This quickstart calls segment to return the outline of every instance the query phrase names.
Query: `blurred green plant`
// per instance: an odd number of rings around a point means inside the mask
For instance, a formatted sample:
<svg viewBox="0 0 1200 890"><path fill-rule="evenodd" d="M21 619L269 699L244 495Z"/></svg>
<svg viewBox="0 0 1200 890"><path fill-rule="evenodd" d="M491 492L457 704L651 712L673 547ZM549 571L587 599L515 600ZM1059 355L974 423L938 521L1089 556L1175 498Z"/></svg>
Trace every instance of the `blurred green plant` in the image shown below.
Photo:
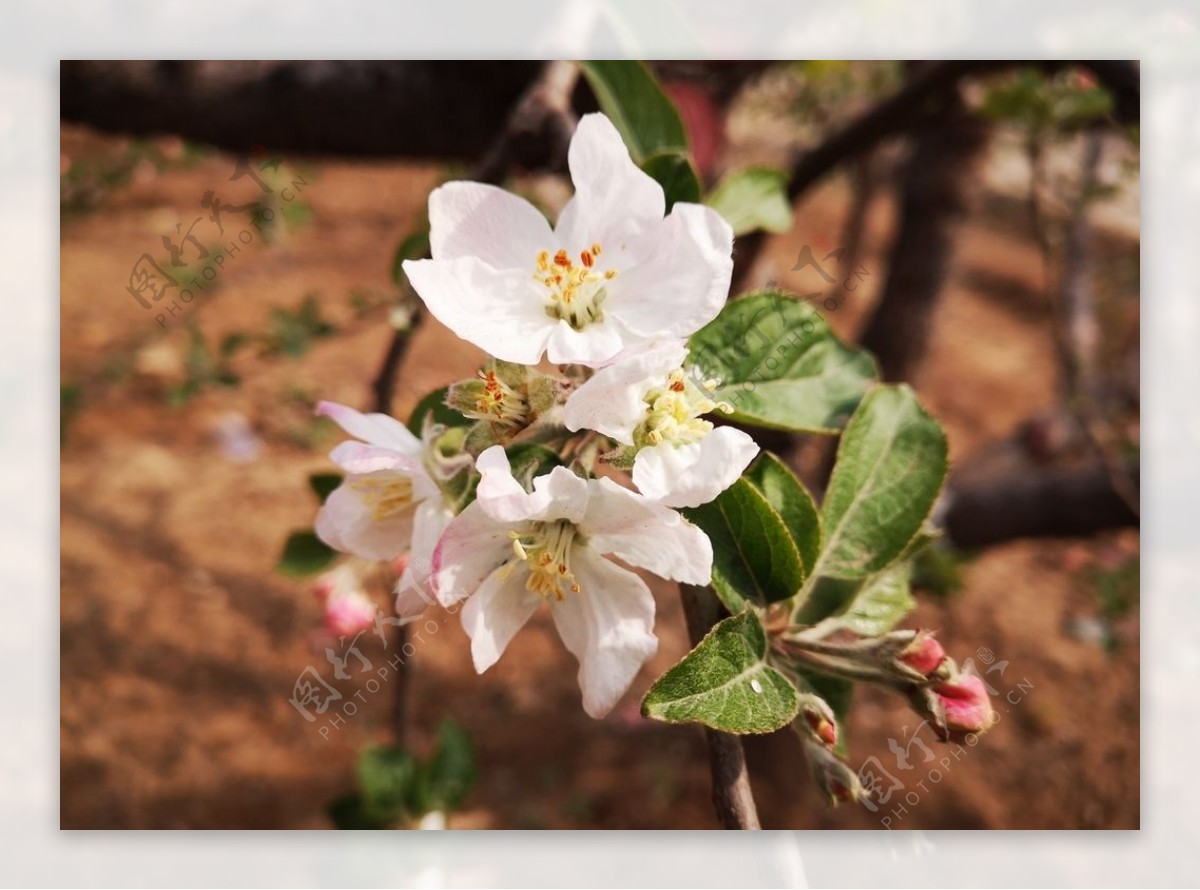
<svg viewBox="0 0 1200 890"><path fill-rule="evenodd" d="M360 755L356 770L357 790L338 799L330 805L328 812L337 829L366 829L375 830L416 827L422 818L431 813L447 814L460 808L476 781L476 763L473 743L466 731L453 722L446 721L441 724L433 752L427 759L420 759L407 750L393 745L378 745L367 748Z"/></svg>
<svg viewBox="0 0 1200 890"><path fill-rule="evenodd" d="M261 338L262 344L260 354L264 356L286 355L295 359L306 353L314 341L332 336L338 328L324 319L321 313L320 302L316 294L308 294L296 309L274 308L270 314L268 332Z"/></svg>
<svg viewBox="0 0 1200 890"><path fill-rule="evenodd" d="M185 376L183 381L167 390L167 403L174 408L180 408L207 388L214 386L233 387L240 384L241 378L231 369L231 360L236 353L248 340L248 336L240 332L228 333L221 341L216 351L212 350L203 334L193 321L186 324L188 339L184 359Z"/></svg>

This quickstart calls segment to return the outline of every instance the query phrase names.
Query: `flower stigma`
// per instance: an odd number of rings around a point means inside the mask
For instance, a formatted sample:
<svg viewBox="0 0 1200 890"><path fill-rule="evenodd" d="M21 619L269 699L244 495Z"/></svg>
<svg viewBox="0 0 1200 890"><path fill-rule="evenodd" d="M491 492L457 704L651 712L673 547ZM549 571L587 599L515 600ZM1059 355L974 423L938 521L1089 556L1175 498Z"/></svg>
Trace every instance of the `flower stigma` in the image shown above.
<svg viewBox="0 0 1200 890"><path fill-rule="evenodd" d="M564 248L552 255L545 249L537 254L534 279L547 290L549 299L545 312L552 318L566 321L577 332L590 324L604 320L602 305L607 295L605 283L618 275L615 269L600 271L595 265L602 251L599 242L580 252L578 265Z"/></svg>
<svg viewBox="0 0 1200 890"><path fill-rule="evenodd" d="M548 600L562 601L568 592L579 593L581 589L570 569L569 558L570 550L579 535L578 530L573 523L563 520L549 522L537 522L526 532L510 532L513 551L517 558L527 564L529 575L526 582L526 589ZM517 563L509 563L514 568Z"/></svg>

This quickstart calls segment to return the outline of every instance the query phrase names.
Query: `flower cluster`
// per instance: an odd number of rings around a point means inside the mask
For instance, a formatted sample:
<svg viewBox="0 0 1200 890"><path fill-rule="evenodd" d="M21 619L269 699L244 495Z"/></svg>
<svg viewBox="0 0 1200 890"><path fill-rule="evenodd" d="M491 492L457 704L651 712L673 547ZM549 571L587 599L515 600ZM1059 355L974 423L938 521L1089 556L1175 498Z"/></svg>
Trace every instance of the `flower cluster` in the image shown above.
<svg viewBox="0 0 1200 890"><path fill-rule="evenodd" d="M370 559L388 560L409 552L409 564L397 586L397 610L402 618L417 617L430 602L458 609L479 673L491 666L535 611L546 605L565 646L577 657L585 711L597 718L611 710L655 648L653 596L630 565L674 581L705 585L712 575L712 549L708 537L675 509L706 504L737 479L759 451L749 435L711 420L730 409L713 396L718 384L689 368L685 338L713 319L727 301L732 271L732 229L716 211L698 204L676 203L667 214L663 188L634 163L613 124L600 113L582 117L567 157L575 192L552 227L534 205L498 187L459 181L436 188L429 200L431 259L404 262L404 272L433 317L493 357L477 377L451 387L446 403L465 420L458 428L426 421L421 438L392 418L322 402L319 410L355 438L330 454L347 476L321 509L316 532L330 547ZM518 462L517 447L532 447L537 459ZM613 480L618 470L629 470L633 488Z"/></svg>

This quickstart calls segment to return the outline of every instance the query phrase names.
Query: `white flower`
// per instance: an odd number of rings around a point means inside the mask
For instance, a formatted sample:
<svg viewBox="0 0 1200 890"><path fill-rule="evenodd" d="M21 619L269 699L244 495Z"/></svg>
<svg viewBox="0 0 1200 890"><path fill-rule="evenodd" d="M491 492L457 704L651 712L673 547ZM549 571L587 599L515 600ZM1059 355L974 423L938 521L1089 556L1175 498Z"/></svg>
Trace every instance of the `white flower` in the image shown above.
<svg viewBox="0 0 1200 890"><path fill-rule="evenodd" d="M405 261L404 271L432 314L459 336L501 359L526 365L537 364L544 351L553 363L604 364L627 346L664 336L685 337L715 317L726 301L732 272L732 229L716 211L697 204L677 203L664 219L665 201L661 185L635 165L614 126L601 114L584 115L570 144L568 162L576 191L552 229L542 214L525 200L494 186L468 182L448 183L429 196L431 260Z"/></svg>
<svg viewBox="0 0 1200 890"><path fill-rule="evenodd" d="M642 495L672 507L695 507L710 501L737 479L758 453L758 447L748 434L728 426L717 427L700 416L722 407L711 398L717 381L700 381L682 369L687 349L681 341L663 341L644 348L630 350L599 371L571 394L564 408L564 422L570 430L593 429L637 451L631 477Z"/></svg>
<svg viewBox="0 0 1200 890"><path fill-rule="evenodd" d="M584 708L592 717L603 717L627 689L642 664L657 650L657 640L653 633L655 604L647 585L635 574L603 557L608 554L669 579L695 584L709 583L713 550L706 535L671 509L653 503L605 478L584 480L562 466L534 480L532 492L526 492L513 476L503 448L495 445L481 454L476 465L481 474L476 500L450 523L433 555L434 589L446 607L468 597L462 611L462 624L470 637L474 665L480 674L496 662L514 635L544 602L549 605L562 641L578 660Z"/></svg>
<svg viewBox="0 0 1200 890"><path fill-rule="evenodd" d="M400 422L385 414L363 414L347 406L321 401L316 413L329 417L359 441L345 441L334 448L329 457L348 474L342 484L329 495L316 520L316 534L332 548L371 560L386 561L408 552L411 556L397 586L397 613L409 621L421 614L433 596L428 574L433 551L439 537L454 514L426 468L423 457L425 445Z"/></svg>

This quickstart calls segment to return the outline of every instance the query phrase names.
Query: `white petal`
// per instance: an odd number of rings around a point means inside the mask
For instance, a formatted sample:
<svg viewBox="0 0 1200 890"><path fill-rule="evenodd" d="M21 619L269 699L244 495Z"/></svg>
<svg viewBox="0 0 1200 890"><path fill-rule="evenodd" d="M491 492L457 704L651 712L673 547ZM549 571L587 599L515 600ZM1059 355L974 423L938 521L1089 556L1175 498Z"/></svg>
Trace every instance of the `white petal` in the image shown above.
<svg viewBox="0 0 1200 890"><path fill-rule="evenodd" d="M644 418L647 408L643 398L649 389L664 382L668 373L681 366L686 356L686 348L681 341L671 340L625 350L609 365L599 370L570 396L564 407L564 424L571 430L592 429L628 445L633 443L633 431Z"/></svg>
<svg viewBox="0 0 1200 890"><path fill-rule="evenodd" d="M374 508L365 501L363 495L353 484L360 480L390 481L397 474L383 472L349 477L329 495L318 513L315 530L319 538L331 547L371 560L389 560L410 549L414 510L410 508L391 514L381 520L375 519Z"/></svg>
<svg viewBox="0 0 1200 890"><path fill-rule="evenodd" d="M499 270L515 269L532 275L539 251L548 250L553 254L557 242L545 217L529 201L496 186L471 182L452 182L435 189L429 196L429 211L431 255L436 261L473 257Z"/></svg>
<svg viewBox="0 0 1200 890"><path fill-rule="evenodd" d="M635 164L615 127L603 114L595 113L581 117L568 151L568 162L576 194L559 219L555 234L572 255L595 241L601 243L607 261L617 269L627 268L631 259L645 253L645 235L661 222L665 212L665 201L662 187Z"/></svg>
<svg viewBox="0 0 1200 890"><path fill-rule="evenodd" d="M476 469L482 475L476 490L476 501L493 520L512 523L525 520L544 509L547 496L527 492L513 476L508 458L502 445L494 445L482 452L476 460Z"/></svg>
<svg viewBox="0 0 1200 890"><path fill-rule="evenodd" d="M712 550L708 536L674 510L621 487L608 478L591 482L588 510L580 526L593 548L601 553L610 553L630 564L647 569L662 577L690 584L707 584L711 578Z"/></svg>
<svg viewBox="0 0 1200 890"><path fill-rule="evenodd" d="M439 540L432 557L432 581L434 592L441 604L448 607L473 594L494 570L514 556L509 532L515 526L493 520L484 510L478 501L474 501L451 521Z"/></svg>
<svg viewBox="0 0 1200 890"><path fill-rule="evenodd" d="M366 444L355 441L347 441L339 444L330 453L330 459L342 469L351 474L363 474L387 470L401 472L406 475L425 474L420 455L403 453L392 448Z"/></svg>
<svg viewBox="0 0 1200 890"><path fill-rule="evenodd" d="M634 574L611 563L587 547L575 547L571 556L571 565L581 591L553 604L552 614L563 642L579 661L578 679L583 693L584 710L596 719L606 715L626 691L642 665L657 649L657 639L653 634L655 603L647 585Z"/></svg>
<svg viewBox="0 0 1200 890"><path fill-rule="evenodd" d="M500 359L521 364L536 364L545 350L546 342L558 321L546 314L546 294L534 283L532 266L529 271L498 271L476 258L461 258L449 261L435 260L404 261L404 271L431 313L458 336Z"/></svg>
<svg viewBox="0 0 1200 890"><path fill-rule="evenodd" d="M629 330L643 337L686 337L714 318L726 303L732 275L732 230L718 212L700 205L679 203L656 232L653 252L645 262L621 272L609 285L605 311L612 314Z"/></svg>
<svg viewBox="0 0 1200 890"><path fill-rule="evenodd" d="M712 500L737 479L758 453L759 447L747 433L727 426L714 429L698 442L678 447L668 442L639 450L632 472L633 481L643 495L673 507L697 507Z"/></svg>
<svg viewBox="0 0 1200 890"><path fill-rule="evenodd" d="M554 467L550 473L536 477L533 481L534 493L543 499L545 505L530 518L539 520L565 520L578 524L585 514L591 490L589 483L566 467Z"/></svg>
<svg viewBox="0 0 1200 890"><path fill-rule="evenodd" d="M582 364L589 367L596 367L609 363L625 346L628 338L618 322L610 317L600 322L594 322L577 331L564 321L558 320L549 336L547 344L547 357L553 364Z"/></svg>
<svg viewBox="0 0 1200 890"><path fill-rule="evenodd" d="M483 583L475 594L468 599L462 610L462 625L470 638L473 662L477 673L482 673L498 660L511 640L543 601L541 597L528 591L525 587L529 572L523 567L505 567L493 571Z"/></svg>
<svg viewBox="0 0 1200 890"><path fill-rule="evenodd" d="M416 586L402 587L398 586L395 595L395 612L402 624L407 624L421 617L435 600L432 596L428 596Z"/></svg>
<svg viewBox="0 0 1200 890"><path fill-rule="evenodd" d="M409 561L397 584L397 595L405 595L415 591L420 597L430 603L434 601L432 578L432 556L440 537L455 515L441 497L421 501L415 512Z"/></svg>
<svg viewBox="0 0 1200 890"><path fill-rule="evenodd" d="M316 408L316 413L334 420L345 432L369 444L391 449L407 454L420 454L421 442L399 421L385 414L376 413L364 414L350 407L329 401L321 401Z"/></svg>

